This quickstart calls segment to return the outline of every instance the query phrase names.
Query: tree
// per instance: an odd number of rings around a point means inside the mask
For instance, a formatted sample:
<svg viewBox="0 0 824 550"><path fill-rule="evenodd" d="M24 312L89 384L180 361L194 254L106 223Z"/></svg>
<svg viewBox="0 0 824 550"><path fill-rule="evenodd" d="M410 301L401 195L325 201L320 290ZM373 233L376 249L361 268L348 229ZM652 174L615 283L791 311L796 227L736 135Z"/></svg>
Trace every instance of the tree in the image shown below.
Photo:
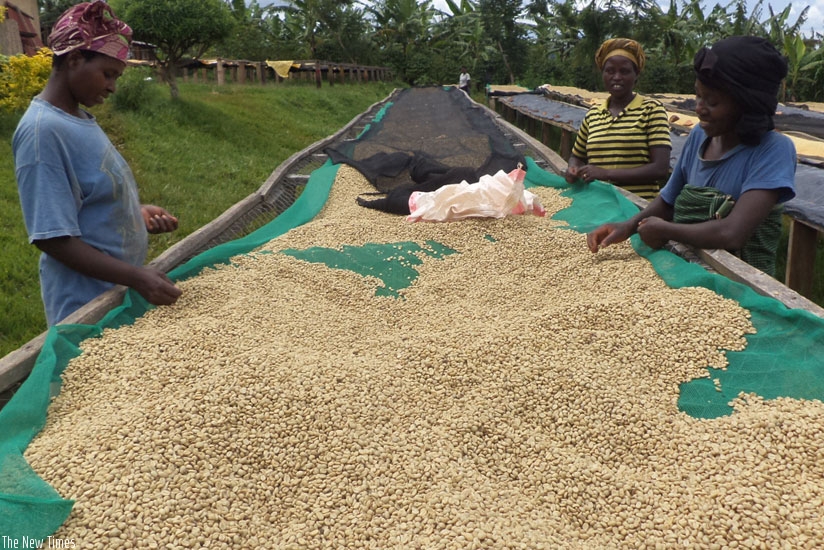
<svg viewBox="0 0 824 550"><path fill-rule="evenodd" d="M444 68L449 73L433 74L441 81L455 78L461 66L466 66L472 75L479 73L479 69L486 70L498 56L498 50L487 35L480 14L472 0L460 0L460 4L453 0L446 0L448 12L441 12L441 18L432 30L431 45L442 57ZM480 85L486 79L475 76L476 85Z"/></svg>
<svg viewBox="0 0 824 550"><path fill-rule="evenodd" d="M382 47L385 54L392 61L396 71L403 79L412 84L426 73L424 61L430 53L428 44L429 40L429 30L437 12L432 6L432 0L424 0L420 2L413 0L381 0L365 8L374 17L375 40Z"/></svg>
<svg viewBox="0 0 824 550"><path fill-rule="evenodd" d="M38 0L39 12L40 32L44 42L47 40L52 28L62 13L82 0Z"/></svg>
<svg viewBox="0 0 824 550"><path fill-rule="evenodd" d="M233 14L237 19L242 21L246 17L247 9L245 0L229 0L229 4L231 5L231 10ZM253 5L258 3L254 0L253 0Z"/></svg>
<svg viewBox="0 0 824 550"><path fill-rule="evenodd" d="M574 0L566 0L562 1L552 1L545 3L537 1L528 6L528 12L532 17L534 24L532 31L536 39L536 45L545 50L547 56L555 57L561 62L567 62L576 44L581 40L580 19Z"/></svg>
<svg viewBox="0 0 824 550"><path fill-rule="evenodd" d="M319 50L318 54L320 58L337 61L346 60L353 64L371 64L375 57L374 49L370 40L371 34L371 28L364 15L364 9L357 7L344 5L327 15L323 31L329 38Z"/></svg>
<svg viewBox="0 0 824 550"><path fill-rule="evenodd" d="M348 12L352 0L290 0L288 4L273 7L274 10L285 14L285 31L294 39L303 45L302 51L306 52L311 59L319 59L318 52L330 41L335 43L340 49L342 55L348 55L347 49L343 41L344 28L351 23L353 13L357 18L361 12ZM316 86L321 87L321 75L319 67L316 67Z"/></svg>
<svg viewBox="0 0 824 550"><path fill-rule="evenodd" d="M240 59L260 61L268 59L281 59L279 39L281 38L283 22L268 7L262 8L256 0L252 0L249 5L242 10L232 9L237 21L230 36L214 47L218 56L233 59Z"/></svg>
<svg viewBox="0 0 824 550"><path fill-rule="evenodd" d="M515 75L519 74L526 61L526 45L523 39L525 34L523 26L518 23L522 10L520 0L480 0L478 5L484 29L492 42L497 48L510 84L515 84Z"/></svg>
<svg viewBox="0 0 824 550"><path fill-rule="evenodd" d="M111 0L115 13L132 27L135 39L153 44L158 48L158 56L162 77L169 85L172 98L176 98L180 95L175 77L183 56L189 55L198 58L212 46L230 35L234 24L234 18L228 5L223 0Z"/></svg>
<svg viewBox="0 0 824 550"><path fill-rule="evenodd" d="M790 36L785 36L783 46L788 59L788 73L782 92L783 100L797 101L799 89L802 83L813 81L805 75L824 65L824 60L823 56L824 48L809 51L803 38L798 34Z"/></svg>
<svg viewBox="0 0 824 550"><path fill-rule="evenodd" d="M733 9L731 24L729 31L730 35L762 35L762 26L760 22L763 0L759 0L754 6L750 16L747 15L747 5L745 0L735 0L731 5Z"/></svg>
<svg viewBox="0 0 824 550"><path fill-rule="evenodd" d="M320 30L325 11L333 8L334 0L292 0L287 4L273 8L284 13L287 29L292 39L299 41L302 46L302 50L311 58L316 59Z"/></svg>

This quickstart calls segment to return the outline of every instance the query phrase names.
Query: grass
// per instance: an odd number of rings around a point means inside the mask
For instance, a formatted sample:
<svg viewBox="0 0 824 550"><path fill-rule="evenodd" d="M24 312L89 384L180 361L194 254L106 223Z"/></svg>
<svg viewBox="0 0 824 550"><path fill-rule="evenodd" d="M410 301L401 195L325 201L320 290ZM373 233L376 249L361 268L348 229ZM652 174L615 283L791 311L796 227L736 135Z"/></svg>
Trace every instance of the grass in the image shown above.
<svg viewBox="0 0 824 550"><path fill-rule="evenodd" d="M1 117L0 122L0 130L4 138L0 143L0 219L0 248L3 252L0 256L0 356L17 348L44 329L45 324L38 277L37 253L33 246L28 244L16 187L12 160L11 139L17 117Z"/></svg>
<svg viewBox="0 0 824 550"><path fill-rule="evenodd" d="M320 88L305 84L268 86L246 85L213 86L205 84L181 84L180 100L172 101L166 88L152 83L144 105L135 110L115 110L110 102L92 109L101 126L129 163L136 177L143 202L161 205L179 217L180 226L177 232L150 237L149 260L218 216L229 207L258 189L275 168L294 153L335 132L374 103L386 97L393 88L391 83L346 84ZM14 174L11 139L20 115L0 116L0 242L3 252L0 256L0 357L15 350L46 329L38 277L38 250L28 242L20 208Z"/></svg>

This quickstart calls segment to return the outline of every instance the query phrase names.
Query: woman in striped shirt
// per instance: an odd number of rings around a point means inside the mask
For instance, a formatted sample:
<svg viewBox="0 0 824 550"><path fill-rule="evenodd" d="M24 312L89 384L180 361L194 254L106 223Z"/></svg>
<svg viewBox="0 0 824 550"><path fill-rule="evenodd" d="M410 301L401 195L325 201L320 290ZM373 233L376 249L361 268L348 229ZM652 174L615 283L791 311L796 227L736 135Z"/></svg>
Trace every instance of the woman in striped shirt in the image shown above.
<svg viewBox="0 0 824 550"><path fill-rule="evenodd" d="M565 175L569 183L580 181L587 183L597 180L613 183L649 200L655 197L669 173L671 144L667 114L660 101L644 97L634 92L634 87L645 63L645 56L640 44L631 39L616 38L604 41L595 56L596 64L602 72L604 84L609 96L603 103L590 109L585 116L577 135Z"/></svg>

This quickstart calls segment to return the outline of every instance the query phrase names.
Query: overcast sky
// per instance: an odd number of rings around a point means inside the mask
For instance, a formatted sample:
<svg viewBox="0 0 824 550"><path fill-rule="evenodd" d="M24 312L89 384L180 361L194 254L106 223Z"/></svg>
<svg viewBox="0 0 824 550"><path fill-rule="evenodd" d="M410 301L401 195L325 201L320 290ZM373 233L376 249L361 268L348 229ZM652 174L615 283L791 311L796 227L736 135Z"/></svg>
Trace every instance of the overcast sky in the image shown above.
<svg viewBox="0 0 824 550"><path fill-rule="evenodd" d="M793 1L789 0L766 0L762 5L761 21L767 20L769 13L768 6L772 6L774 12L779 13L788 5L793 5L789 19L789 23L794 23L805 6L810 6L807 16L807 22L803 27L804 36L810 36L813 30L820 33L824 33L824 0ZM705 14L717 3L725 6L729 4L731 0L702 0L701 4L705 7ZM445 0L434 0L434 6L443 11L448 11ZM283 0L258 0L259 5L264 6L276 3L284 3ZM658 0L663 9L667 10L669 6L669 0ZM757 0L747 0L750 14Z"/></svg>

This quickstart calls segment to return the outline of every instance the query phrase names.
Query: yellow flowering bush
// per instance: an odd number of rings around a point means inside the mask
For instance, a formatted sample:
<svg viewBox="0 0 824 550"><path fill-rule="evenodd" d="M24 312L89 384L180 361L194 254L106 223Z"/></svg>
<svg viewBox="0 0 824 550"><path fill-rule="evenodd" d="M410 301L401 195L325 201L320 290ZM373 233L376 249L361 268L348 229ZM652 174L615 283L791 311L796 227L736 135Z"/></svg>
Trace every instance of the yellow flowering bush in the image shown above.
<svg viewBox="0 0 824 550"><path fill-rule="evenodd" d="M0 23L2 23L4 22L6 18L6 14L7 8L3 6L0 6Z"/></svg>
<svg viewBox="0 0 824 550"><path fill-rule="evenodd" d="M0 56L0 112L13 112L25 110L34 95L42 91L50 75L52 62L52 51L45 47L40 49L33 57L22 54L8 57Z"/></svg>

